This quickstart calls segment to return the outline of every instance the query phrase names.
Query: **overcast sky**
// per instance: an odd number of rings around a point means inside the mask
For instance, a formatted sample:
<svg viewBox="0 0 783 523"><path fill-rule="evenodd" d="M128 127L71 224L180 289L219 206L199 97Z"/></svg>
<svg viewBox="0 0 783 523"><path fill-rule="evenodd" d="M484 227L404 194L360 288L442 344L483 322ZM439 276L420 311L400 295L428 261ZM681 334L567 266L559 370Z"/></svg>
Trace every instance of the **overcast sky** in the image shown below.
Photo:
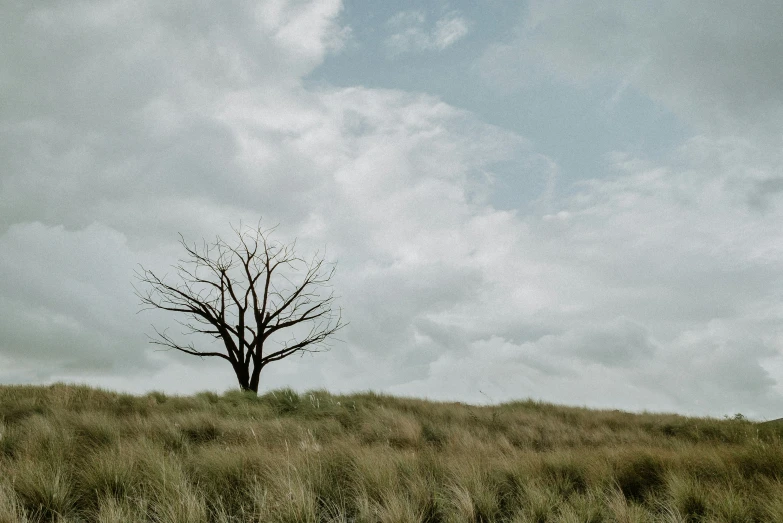
<svg viewBox="0 0 783 523"><path fill-rule="evenodd" d="M580 1L459 1L271 0L226 2L62 1L0 3L0 383L79 382L138 393L154 389L176 394L237 386L227 362L153 350L145 335L174 319L140 310L131 286L136 265L164 269L178 258L177 232L192 240L224 233L232 222L280 224L276 239L298 239L302 250L323 249L338 263L334 286L349 324L329 353L285 360L264 369L261 388L364 390L481 403L524 398L595 407L771 418L783 417L783 31L783 2L649 1L609 0L598 10Z"/></svg>

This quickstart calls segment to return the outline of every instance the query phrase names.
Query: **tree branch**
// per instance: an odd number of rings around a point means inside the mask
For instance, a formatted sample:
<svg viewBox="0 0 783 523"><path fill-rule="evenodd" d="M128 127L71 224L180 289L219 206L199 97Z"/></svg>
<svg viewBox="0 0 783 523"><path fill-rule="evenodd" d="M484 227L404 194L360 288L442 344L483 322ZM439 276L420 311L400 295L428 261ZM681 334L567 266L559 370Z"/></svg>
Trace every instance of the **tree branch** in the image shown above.
<svg viewBox="0 0 783 523"><path fill-rule="evenodd" d="M189 245L181 235L179 241L185 252L185 257L172 266L176 274L173 284L168 277L142 267L135 272L136 279L148 288L142 291L134 285L134 291L141 301L142 310L157 309L187 316L186 321L176 320L186 329L182 335L203 334L223 341L225 352L202 351L189 344L180 343L163 331L155 330L157 338L150 338L152 343L200 357L219 357L231 362L241 388L257 391L259 373L265 365L296 353L317 352L329 348L325 341L344 326L341 309L334 317L332 306L335 298L333 292L321 291L329 285L335 269L326 265L323 257L317 252L309 261L295 254L296 241L286 245L269 240L269 235L275 228L264 230L260 225L254 228L232 228L237 237L233 245L216 236L215 242ZM288 342L270 341L279 332L307 324L311 326L304 337L292 337ZM268 342L278 344L278 350L264 355L264 345ZM303 274L301 278L293 277L297 273Z"/></svg>

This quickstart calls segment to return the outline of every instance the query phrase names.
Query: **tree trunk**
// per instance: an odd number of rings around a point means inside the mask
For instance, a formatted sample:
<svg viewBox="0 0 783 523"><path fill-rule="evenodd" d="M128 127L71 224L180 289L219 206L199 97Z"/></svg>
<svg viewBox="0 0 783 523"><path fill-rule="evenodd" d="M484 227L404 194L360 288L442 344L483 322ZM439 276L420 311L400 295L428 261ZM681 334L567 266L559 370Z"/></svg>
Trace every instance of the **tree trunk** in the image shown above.
<svg viewBox="0 0 783 523"><path fill-rule="evenodd" d="M241 363L234 364L234 369L240 388L245 391L253 390L255 393L255 389L251 389L249 382L249 378L247 370Z"/></svg>
<svg viewBox="0 0 783 523"><path fill-rule="evenodd" d="M260 373L262 369L262 366L258 365L253 369L252 376L250 379L249 385L250 389L257 393L259 384L260 377Z"/></svg>

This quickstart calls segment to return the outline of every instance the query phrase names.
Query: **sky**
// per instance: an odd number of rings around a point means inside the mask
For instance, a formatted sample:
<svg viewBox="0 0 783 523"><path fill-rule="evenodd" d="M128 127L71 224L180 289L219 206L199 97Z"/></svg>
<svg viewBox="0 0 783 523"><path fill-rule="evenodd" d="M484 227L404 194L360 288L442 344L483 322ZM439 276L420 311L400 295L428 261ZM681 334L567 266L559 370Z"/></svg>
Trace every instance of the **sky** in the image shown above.
<svg viewBox="0 0 783 523"><path fill-rule="evenodd" d="M142 309L131 285L138 265L164 272L181 256L177 233L192 241L226 234L238 223L280 224L274 237L307 252L319 250L338 263L333 285L348 324L328 352L287 359L264 368L261 389L366 391L481 404L526 399L599 408L768 419L783 417L783 67L783 3L715 1L602 2L600 8L576 0L458 1L293 0L169 2L147 0L51 1L0 3L0 384L42 384L65 381L136 393L157 390L178 395L237 387L226 361L158 351L147 339L153 326L176 329L175 317Z"/></svg>

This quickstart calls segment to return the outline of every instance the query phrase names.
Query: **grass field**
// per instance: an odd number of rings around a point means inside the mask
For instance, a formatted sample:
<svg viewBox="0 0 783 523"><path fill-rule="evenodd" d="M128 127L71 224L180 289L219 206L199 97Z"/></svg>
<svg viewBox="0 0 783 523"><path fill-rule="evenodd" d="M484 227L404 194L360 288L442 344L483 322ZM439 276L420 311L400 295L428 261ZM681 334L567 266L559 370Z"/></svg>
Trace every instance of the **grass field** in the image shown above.
<svg viewBox="0 0 783 523"><path fill-rule="evenodd" d="M179 397L153 393L138 398L86 387L57 384L50 387L0 386L0 523L23 521L178 522L508 522L783 521L783 429L774 424L755 424L741 418L722 420L569 408L528 401L485 407L440 403L370 394L339 396L320 391L302 394L284 390L257 397L236 392Z"/></svg>

